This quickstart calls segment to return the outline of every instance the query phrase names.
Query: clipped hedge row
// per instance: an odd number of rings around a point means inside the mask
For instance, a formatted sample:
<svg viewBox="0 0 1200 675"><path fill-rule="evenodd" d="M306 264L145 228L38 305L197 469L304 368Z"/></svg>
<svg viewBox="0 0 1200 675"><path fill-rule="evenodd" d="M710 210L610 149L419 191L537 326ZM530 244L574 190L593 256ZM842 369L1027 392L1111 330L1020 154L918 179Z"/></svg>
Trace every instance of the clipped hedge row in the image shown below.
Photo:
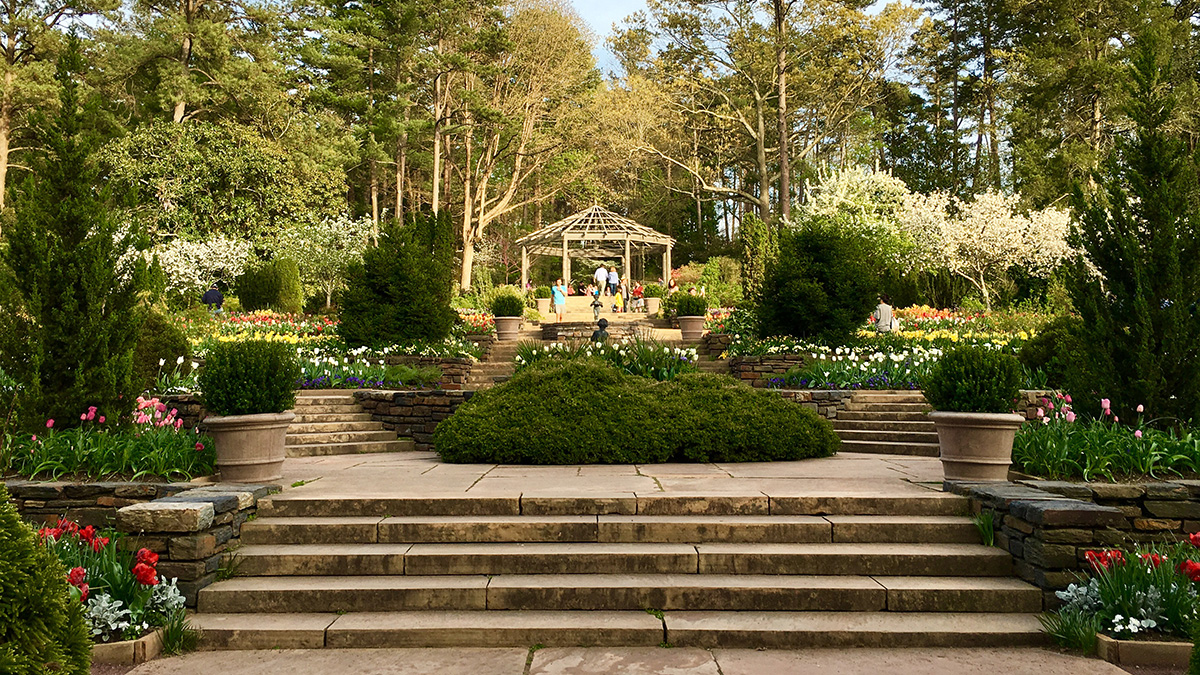
<svg viewBox="0 0 1200 675"><path fill-rule="evenodd" d="M549 362L524 369L505 384L476 394L436 428L433 445L444 461L455 463L559 464L609 464L685 462L747 462L791 460L829 456L837 450L840 442L828 421L797 404L717 375L692 373L661 383L625 374L596 360L577 360L566 362Z"/></svg>

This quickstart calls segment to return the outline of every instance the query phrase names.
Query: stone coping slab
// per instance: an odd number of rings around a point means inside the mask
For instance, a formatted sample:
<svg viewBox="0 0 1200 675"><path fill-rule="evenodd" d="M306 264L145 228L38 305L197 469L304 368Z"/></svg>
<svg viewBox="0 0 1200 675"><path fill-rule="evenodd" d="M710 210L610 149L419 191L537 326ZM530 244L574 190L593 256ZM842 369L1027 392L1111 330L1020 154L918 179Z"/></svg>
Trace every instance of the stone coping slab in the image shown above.
<svg viewBox="0 0 1200 675"><path fill-rule="evenodd" d="M137 640L128 640L111 643L97 643L92 646L92 662L96 664L106 664L135 666L158 657L163 652L162 629L157 629Z"/></svg>

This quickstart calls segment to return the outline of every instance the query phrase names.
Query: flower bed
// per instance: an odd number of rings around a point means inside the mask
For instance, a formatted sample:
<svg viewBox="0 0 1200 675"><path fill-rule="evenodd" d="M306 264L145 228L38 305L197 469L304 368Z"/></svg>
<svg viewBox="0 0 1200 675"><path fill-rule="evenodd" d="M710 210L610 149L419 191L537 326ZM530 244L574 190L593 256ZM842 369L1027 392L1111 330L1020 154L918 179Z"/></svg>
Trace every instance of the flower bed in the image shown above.
<svg viewBox="0 0 1200 675"><path fill-rule="evenodd" d="M81 426L58 431L53 419L47 421L43 433L13 436L6 439L0 461L0 474L27 477L59 477L67 475L106 476L121 476L137 479L151 476L175 480L188 480L196 476L213 474L215 467L215 453L210 439L194 430L185 430L177 409L169 408L157 398L146 399L139 397L137 410L133 413L128 426L116 427L102 416L97 416L95 407L81 414Z"/></svg>
<svg viewBox="0 0 1200 675"><path fill-rule="evenodd" d="M626 373L661 381L669 380L683 373L696 371L697 352L695 348L683 349L669 346L650 338L634 337L604 344L585 341L572 343L556 343L547 346L536 343L520 343L515 360L517 372L532 365L552 360L567 361L586 358L597 358Z"/></svg>
<svg viewBox="0 0 1200 675"><path fill-rule="evenodd" d="M455 334L461 337L467 335L482 335L495 333L495 320L493 315L487 311L471 309L458 309L459 322L455 326Z"/></svg>
<svg viewBox="0 0 1200 675"><path fill-rule="evenodd" d="M159 556L145 547L134 553L121 550L116 541L121 535L113 531L100 532L91 526L83 527L72 521L60 520L55 527L44 527L39 532L42 543L58 557L69 571L67 575L74 596L86 606L85 616L94 642L108 642L140 638L154 627L165 625L177 615L182 613L185 601L174 580L168 581L158 574L157 567Z"/></svg>
<svg viewBox="0 0 1200 675"><path fill-rule="evenodd" d="M1157 429L1146 418L1144 409L1139 405L1137 419L1130 425L1121 424L1103 399L1100 414L1094 418L1086 418L1073 410L1071 397L1060 393L1043 399L1037 415L1039 424L1027 425L1019 432L1014 443L1013 458L1014 468L1029 474L1047 478L1115 481L1130 478L1159 478L1166 475L1180 476L1200 473L1200 436L1187 429Z"/></svg>

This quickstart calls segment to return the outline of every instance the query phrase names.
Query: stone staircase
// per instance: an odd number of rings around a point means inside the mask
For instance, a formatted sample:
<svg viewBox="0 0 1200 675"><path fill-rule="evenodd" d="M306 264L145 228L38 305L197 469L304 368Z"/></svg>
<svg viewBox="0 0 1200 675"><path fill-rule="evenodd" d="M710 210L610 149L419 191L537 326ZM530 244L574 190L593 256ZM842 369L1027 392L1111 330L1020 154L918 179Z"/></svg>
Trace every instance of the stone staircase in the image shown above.
<svg viewBox="0 0 1200 675"><path fill-rule="evenodd" d="M536 332L526 328L522 330L520 340L508 342L494 342L486 359L473 365L466 384L466 388L476 390L489 388L501 382L507 381L515 373L515 365L514 361L518 346L521 342L539 339Z"/></svg>
<svg viewBox="0 0 1200 675"><path fill-rule="evenodd" d="M287 433L286 448L288 457L300 457L368 453L410 451L415 449L412 439L399 439L394 431L387 430L358 405L351 390L316 390L299 392L294 412L296 416Z"/></svg>
<svg viewBox="0 0 1200 675"><path fill-rule="evenodd" d="M1044 644L1036 614L1042 610L1042 591L1013 577L1009 553L981 545L963 498L933 491L915 496L830 496L782 498L718 496L582 497L436 497L324 499L286 492L259 502L259 518L243 524L234 577L201 590L194 620L208 649L237 649L627 645L768 648L877 646L972 647Z"/></svg>
<svg viewBox="0 0 1200 675"><path fill-rule="evenodd" d="M936 428L926 414L931 410L920 391L860 391L853 394L844 411L840 411L833 422L835 430L842 440L841 451L902 455L939 456L939 449Z"/></svg>

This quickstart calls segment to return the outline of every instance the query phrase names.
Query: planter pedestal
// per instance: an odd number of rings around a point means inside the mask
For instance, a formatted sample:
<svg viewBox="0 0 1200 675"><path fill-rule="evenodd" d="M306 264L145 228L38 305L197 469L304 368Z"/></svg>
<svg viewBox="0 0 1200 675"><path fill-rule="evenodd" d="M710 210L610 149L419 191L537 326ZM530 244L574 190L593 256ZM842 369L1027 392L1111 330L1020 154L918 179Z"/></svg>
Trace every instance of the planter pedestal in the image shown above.
<svg viewBox="0 0 1200 675"><path fill-rule="evenodd" d="M1022 416L1014 414L970 413L936 411L930 414L938 433L941 460L945 479L973 482L990 481L1007 481L1015 434L1025 420Z"/></svg>
<svg viewBox="0 0 1200 675"><path fill-rule="evenodd" d="M704 325L706 321L706 317L702 316L680 316L678 319L683 341L688 342L696 342L700 340L704 333Z"/></svg>
<svg viewBox="0 0 1200 675"><path fill-rule="evenodd" d="M661 305L662 299L655 297L645 297L645 307L647 315L654 315L659 313Z"/></svg>
<svg viewBox="0 0 1200 675"><path fill-rule="evenodd" d="M537 311L544 317L548 316L551 312L551 298L536 298Z"/></svg>
<svg viewBox="0 0 1200 675"><path fill-rule="evenodd" d="M282 465L286 455L285 443L287 430L295 417L292 411L273 413L221 417L209 416L203 422L204 429L213 439L217 455L217 465L223 482L260 483L278 480L282 475Z"/></svg>
<svg viewBox="0 0 1200 675"><path fill-rule="evenodd" d="M522 317L505 317L497 316L495 319L496 332L497 340L501 342L516 341L519 336L520 328Z"/></svg>

